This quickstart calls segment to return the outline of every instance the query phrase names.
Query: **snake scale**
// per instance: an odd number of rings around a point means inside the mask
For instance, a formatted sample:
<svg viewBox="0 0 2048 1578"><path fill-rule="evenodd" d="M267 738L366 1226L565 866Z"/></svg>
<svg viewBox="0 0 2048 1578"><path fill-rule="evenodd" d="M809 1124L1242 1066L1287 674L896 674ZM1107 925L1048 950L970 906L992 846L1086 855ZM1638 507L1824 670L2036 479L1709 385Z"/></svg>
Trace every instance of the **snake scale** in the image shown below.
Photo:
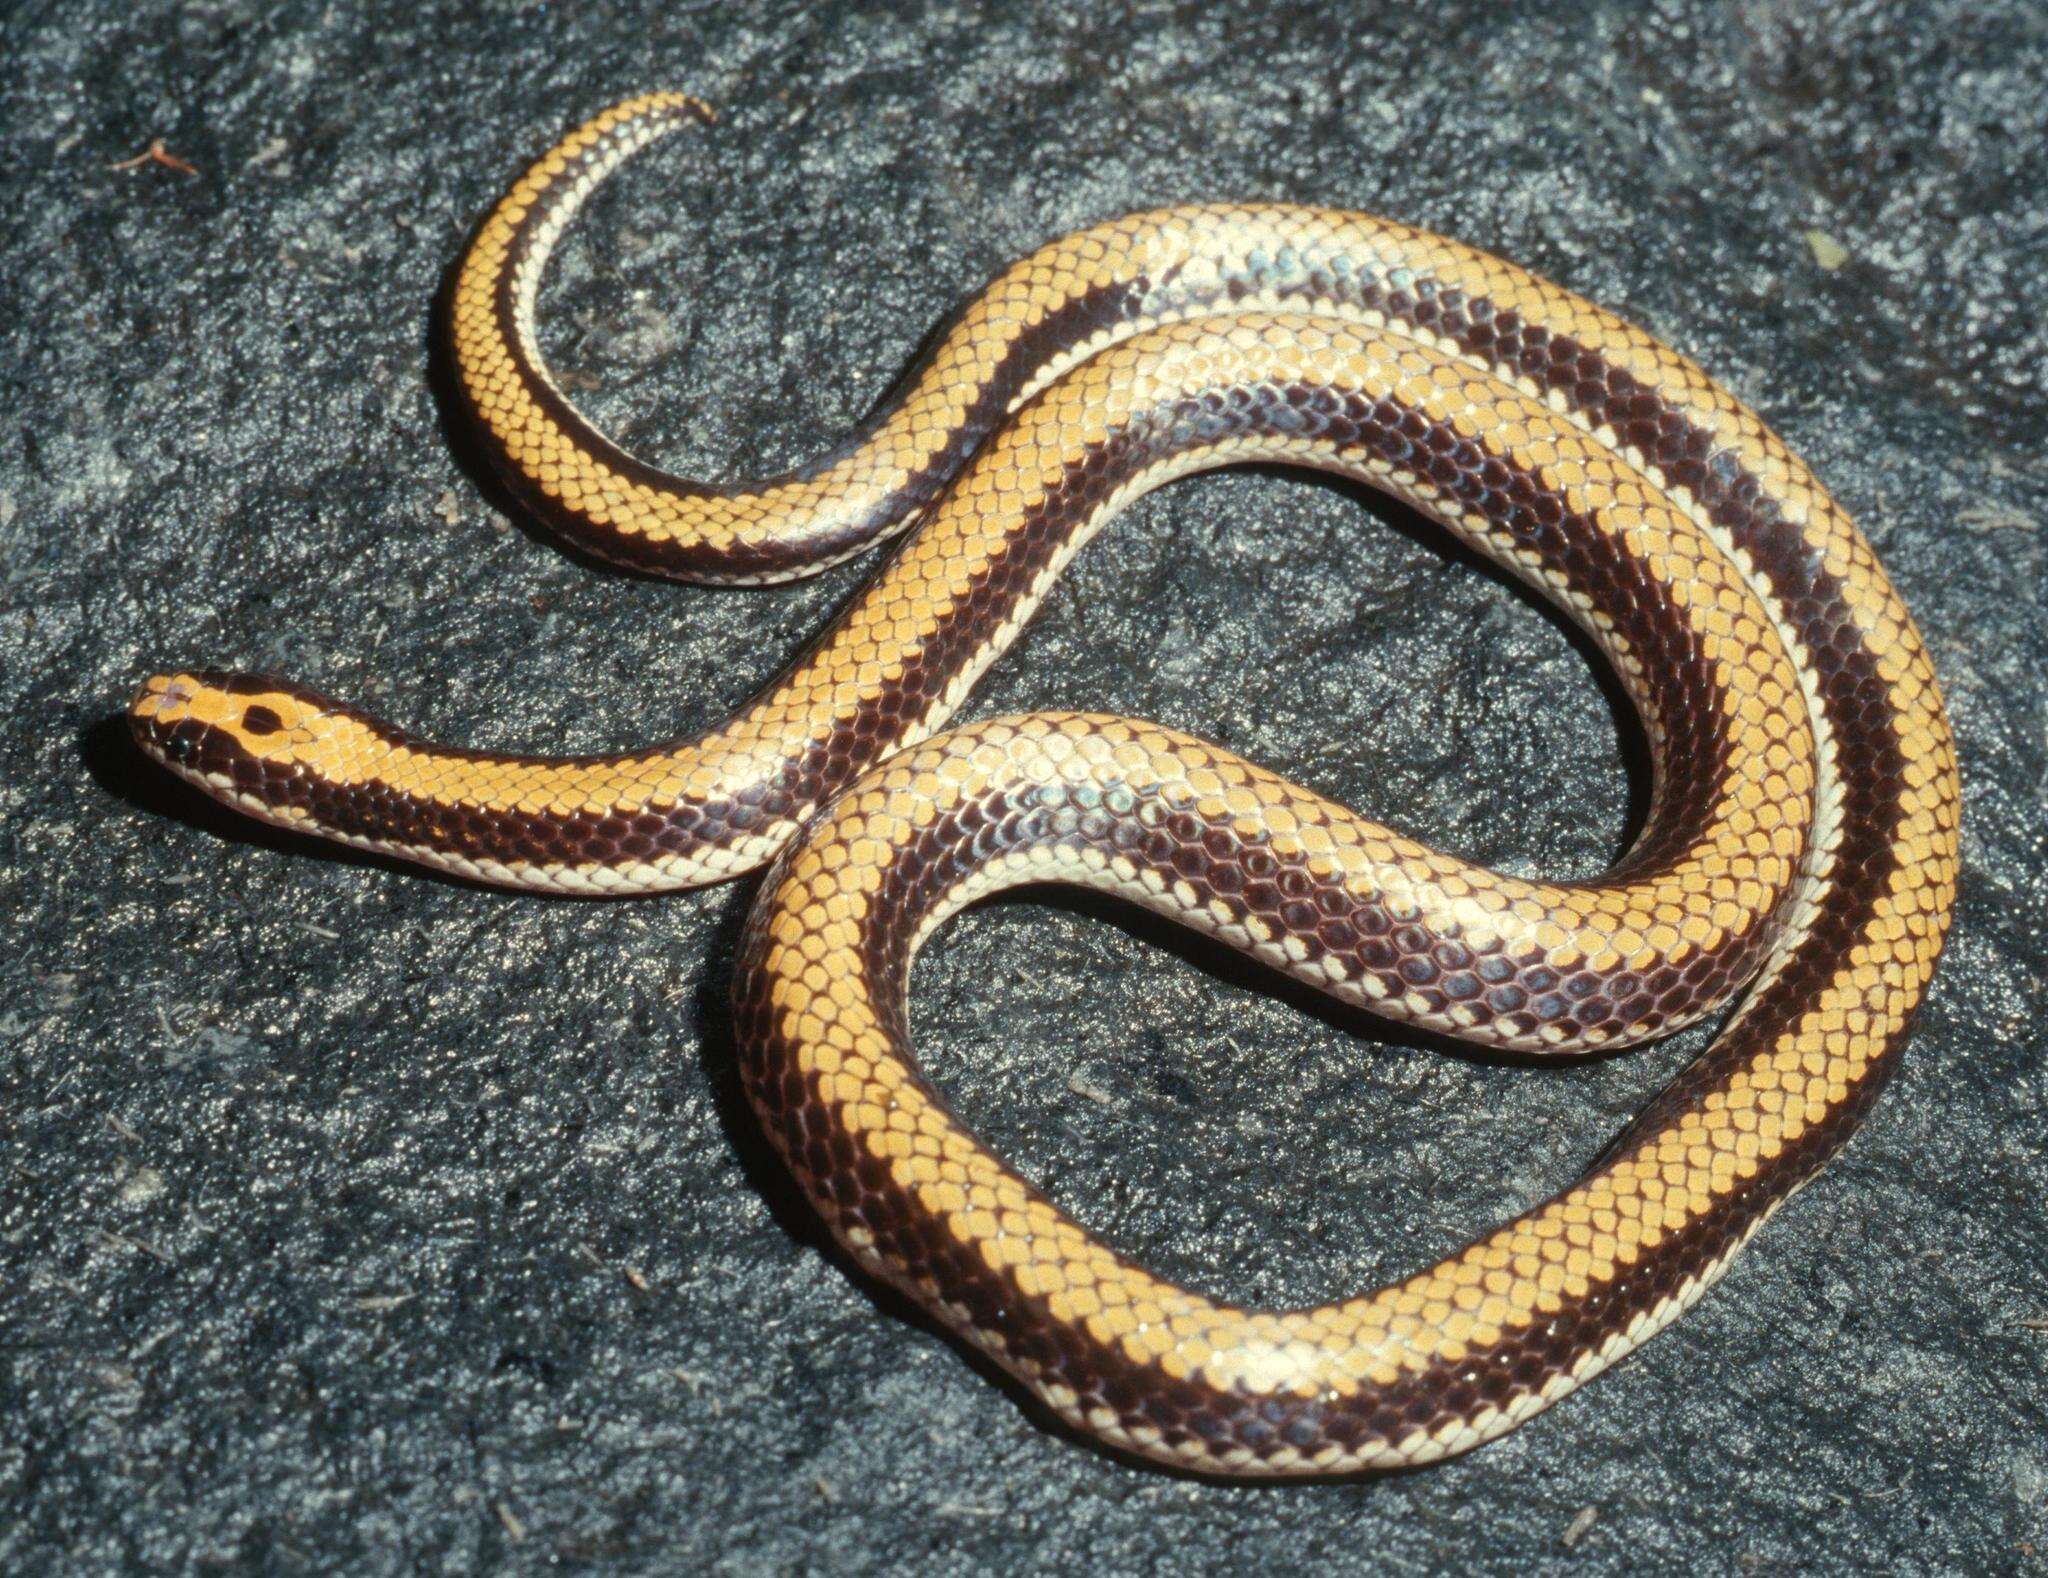
<svg viewBox="0 0 2048 1578"><path fill-rule="evenodd" d="M556 759L441 747L277 678L194 670L150 677L129 708L143 750L214 797L263 820L499 885L617 895L696 886L770 867L741 943L735 1020L743 1083L770 1139L849 1255L999 1364L1073 1427L1136 1455L1222 1476L1327 1474L1417 1464L1470 1448L1528 1419L1674 1320L1723 1272L1749 1235L1843 1143L1890 1072L1943 942L1953 901L1959 793L1949 731L1921 639L1854 525L1760 420L1685 358L1609 313L1470 247L1361 214L1270 204L1185 206L1126 217L1053 242L1002 274L956 318L887 406L831 456L771 485L711 489L626 455L578 414L546 372L532 332L538 286L554 241L596 183L641 146L710 114L691 98L658 93L607 110L543 156L480 227L454 279L451 320L460 385L506 481L563 537L614 562L685 580L762 583L802 575L909 532L865 590L778 680L708 734L608 756ZM1118 894L1373 1012L1496 1048L1564 1057L1673 1031L1749 988L1719 1037L1565 1190L1405 1281L1312 1309L1241 1309L1163 1280L1104 1245L967 1132L918 1070L906 1024L906 972L934 927L993 890L1048 881ZM1654 767L1650 809L1633 849L1597 881L1521 881L1437 853L1212 745L1148 722L1064 712L1000 718L938 733L1074 553L1132 496L1186 473L1246 461L1298 463L1364 481L1407 503L1553 600L1603 651L1641 715Z"/></svg>

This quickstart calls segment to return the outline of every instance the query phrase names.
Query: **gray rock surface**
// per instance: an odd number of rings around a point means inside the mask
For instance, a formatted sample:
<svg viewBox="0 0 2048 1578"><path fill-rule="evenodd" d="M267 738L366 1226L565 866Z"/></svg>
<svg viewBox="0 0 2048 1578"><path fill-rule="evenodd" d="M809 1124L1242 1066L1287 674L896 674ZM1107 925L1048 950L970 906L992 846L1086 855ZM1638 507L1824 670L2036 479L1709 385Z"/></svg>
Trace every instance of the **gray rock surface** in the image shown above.
<svg viewBox="0 0 2048 1578"><path fill-rule="evenodd" d="M0 1568L455 1567L869 1571L902 1567L2040 1571L2048 1557L2048 1076L2043 1067L2044 512L2046 25L2036 4L1273 7L1263 20L1217 6L391 5L80 0L0 18L0 915ZM747 695L859 584L860 566L782 592L703 592L593 571L499 516L448 400L430 306L467 230L532 151L603 102L661 84L709 96L723 120L625 171L564 246L543 307L555 364L629 445L682 469L727 478L795 464L853 424L946 313L1000 265L1062 229L1164 200L1255 194L1379 210L1477 242L1616 306L1695 355L1777 424L1861 520L1928 635L1961 741L1966 793L1964 906L1908 1061L1863 1134L1679 1328L1539 1422L1451 1466L1375 1483L1242 1490L1161 1475L1067 1440L830 1254L737 1096L725 1026L731 948L751 887L626 905L505 896L353 859L246 825L149 772L110 719L149 667L190 660L282 671L447 739L561 750L601 749L709 723ZM914 1023L935 1075L993 1140L1114 1241L1227 1297L1313 1300L1412 1268L1574 1176L1700 1039L1559 1073L1505 1067L1410 1044L1155 928L1083 905L1007 903L956 924L918 970ZM1629 731L1560 624L1399 517L1316 481L1255 472L1193 479L1143 501L1081 560L972 703L972 716L1045 705L1123 710L1195 730L1458 851L1526 872L1591 873L1626 833ZM124 161L156 140L194 171Z"/></svg>

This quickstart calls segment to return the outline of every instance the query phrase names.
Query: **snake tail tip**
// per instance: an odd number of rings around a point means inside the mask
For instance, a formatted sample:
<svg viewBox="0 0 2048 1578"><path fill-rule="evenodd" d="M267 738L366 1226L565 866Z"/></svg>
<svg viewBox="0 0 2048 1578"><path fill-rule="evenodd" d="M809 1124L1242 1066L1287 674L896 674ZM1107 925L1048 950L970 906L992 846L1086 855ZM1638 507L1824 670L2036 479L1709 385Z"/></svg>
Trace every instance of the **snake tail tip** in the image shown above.
<svg viewBox="0 0 2048 1578"><path fill-rule="evenodd" d="M695 119L705 124L716 124L719 112L710 102L696 95L680 89L656 90L617 105L611 113L625 119L635 119L645 116L658 116L679 123L687 119Z"/></svg>

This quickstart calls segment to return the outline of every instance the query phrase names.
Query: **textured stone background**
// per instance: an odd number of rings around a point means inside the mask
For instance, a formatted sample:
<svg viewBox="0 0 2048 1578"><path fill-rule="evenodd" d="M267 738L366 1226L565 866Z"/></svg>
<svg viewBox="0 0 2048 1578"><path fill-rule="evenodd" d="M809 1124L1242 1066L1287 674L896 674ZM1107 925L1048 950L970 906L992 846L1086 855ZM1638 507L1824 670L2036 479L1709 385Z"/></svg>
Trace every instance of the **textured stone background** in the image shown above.
<svg viewBox="0 0 2048 1578"><path fill-rule="evenodd" d="M152 3L14 4L0 21L0 914L0 1566L716 1566L724 1570L1363 1563L1392 1567L2041 1570L2048 1550L2048 1247L2042 1046L2044 335L2044 25L2037 4L1432 7L947 7ZM1964 907L1911 1055L1868 1129L1680 1328L1531 1428L1453 1465L1376 1484L1226 1489L1135 1468L1064 1439L832 1257L736 1097L724 1024L730 949L749 889L615 905L496 895L266 835L158 779L107 721L147 667L199 660L282 671L456 741L586 751L702 726L748 695L859 582L859 566L779 593L701 592L591 571L498 515L452 422L429 307L466 231L528 155L601 103L657 84L692 87L725 118L625 172L563 249L544 301L555 364L629 444L682 469L729 477L792 465L853 423L950 308L1001 264L1060 230L1156 201L1257 194L1382 210L1486 245L1616 306L1695 354L1780 426L1863 522L1929 636L1961 740L1967 795ZM1017 902L957 924L920 966L914 1019L930 1064L971 1120L1114 1241L1213 1291L1247 1300L1315 1300L1412 1268L1572 1177L1698 1042L1546 1074L1421 1049L1124 916ZM1524 872L1593 872L1625 833L1627 740L1581 650L1526 596L1335 488L1280 475L1230 473L1155 494L1087 553L972 706L1115 708L1194 729L1450 847ZM197 171L112 167L157 139Z"/></svg>

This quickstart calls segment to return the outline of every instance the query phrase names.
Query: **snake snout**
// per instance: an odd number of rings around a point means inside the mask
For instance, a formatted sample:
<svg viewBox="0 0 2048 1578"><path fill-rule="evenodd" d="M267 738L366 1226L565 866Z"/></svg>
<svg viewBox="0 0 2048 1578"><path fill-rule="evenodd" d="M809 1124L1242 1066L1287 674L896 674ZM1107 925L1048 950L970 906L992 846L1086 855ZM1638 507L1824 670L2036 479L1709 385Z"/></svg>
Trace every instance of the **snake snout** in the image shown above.
<svg viewBox="0 0 2048 1578"><path fill-rule="evenodd" d="M196 768L204 752L204 739L209 727L195 713L203 684L195 674L158 674L147 676L132 694L125 712L132 738L145 754L172 768Z"/></svg>
<svg viewBox="0 0 2048 1578"><path fill-rule="evenodd" d="M276 692L276 682L238 673L186 671L151 675L142 681L128 703L126 714L132 736L145 753L172 767L198 768L237 749L245 751L287 728L279 709L285 702Z"/></svg>
<svg viewBox="0 0 2048 1578"><path fill-rule="evenodd" d="M194 694L192 679L186 675L152 674L143 680L130 697L125 713L132 736L143 749L153 755L161 755L172 732L171 722L187 713Z"/></svg>

